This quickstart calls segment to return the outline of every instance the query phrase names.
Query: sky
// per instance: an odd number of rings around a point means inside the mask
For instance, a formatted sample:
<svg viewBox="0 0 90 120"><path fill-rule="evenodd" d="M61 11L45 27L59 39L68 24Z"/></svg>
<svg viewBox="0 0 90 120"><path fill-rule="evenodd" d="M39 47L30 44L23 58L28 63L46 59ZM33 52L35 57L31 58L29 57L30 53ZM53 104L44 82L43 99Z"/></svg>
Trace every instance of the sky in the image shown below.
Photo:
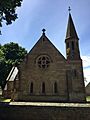
<svg viewBox="0 0 90 120"><path fill-rule="evenodd" d="M64 56L66 55L65 52L65 38L69 12L68 13L68 8L70 5L71 9L71 13L74 23L79 39L80 47L81 58L83 59L84 75L87 81L86 83L87 85L90 80L90 0L23 0L22 5L21 7L17 8L18 19L10 25L6 26L4 21L2 29L2 34L0 37L0 41L1 45L12 42L18 43L19 45L23 47L27 50L29 51L38 40L42 34L42 29L45 28L46 30L46 35L50 40Z"/></svg>

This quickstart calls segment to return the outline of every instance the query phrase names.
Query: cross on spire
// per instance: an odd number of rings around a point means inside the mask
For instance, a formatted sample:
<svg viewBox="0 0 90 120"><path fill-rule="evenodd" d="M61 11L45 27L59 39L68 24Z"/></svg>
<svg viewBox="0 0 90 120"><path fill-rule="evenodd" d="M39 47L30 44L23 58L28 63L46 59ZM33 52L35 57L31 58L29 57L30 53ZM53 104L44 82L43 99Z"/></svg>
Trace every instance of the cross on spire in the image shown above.
<svg viewBox="0 0 90 120"><path fill-rule="evenodd" d="M45 35L45 31L47 30L43 29L42 30L44 35Z"/></svg>
<svg viewBox="0 0 90 120"><path fill-rule="evenodd" d="M70 5L68 9L69 13L70 13L71 10Z"/></svg>

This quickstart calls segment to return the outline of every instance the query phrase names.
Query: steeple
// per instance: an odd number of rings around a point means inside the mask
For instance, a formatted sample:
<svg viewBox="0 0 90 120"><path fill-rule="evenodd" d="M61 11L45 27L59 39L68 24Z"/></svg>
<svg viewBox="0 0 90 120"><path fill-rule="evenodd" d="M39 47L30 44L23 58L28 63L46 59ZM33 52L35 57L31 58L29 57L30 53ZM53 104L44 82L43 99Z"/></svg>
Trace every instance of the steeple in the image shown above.
<svg viewBox="0 0 90 120"><path fill-rule="evenodd" d="M79 39L77 34L75 28L72 18L70 11L69 12L69 16L67 29L66 36L66 40L69 39L74 38L75 39Z"/></svg>
<svg viewBox="0 0 90 120"><path fill-rule="evenodd" d="M78 42L79 39L74 25L70 11L71 10L69 6L69 10L68 8L69 12L69 16L67 28L66 36L65 40L66 46L66 51L67 59L72 60L79 60L80 58L79 45L79 40Z"/></svg>

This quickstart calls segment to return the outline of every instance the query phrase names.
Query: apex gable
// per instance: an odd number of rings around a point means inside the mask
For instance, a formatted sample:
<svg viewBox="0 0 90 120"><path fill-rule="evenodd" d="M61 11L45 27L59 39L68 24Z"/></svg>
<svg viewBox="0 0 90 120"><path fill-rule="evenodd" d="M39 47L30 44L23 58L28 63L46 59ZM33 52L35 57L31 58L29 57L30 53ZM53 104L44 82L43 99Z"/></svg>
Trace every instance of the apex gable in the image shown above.
<svg viewBox="0 0 90 120"><path fill-rule="evenodd" d="M45 34L45 30L42 35L35 45L34 46L29 52L28 55L32 55L32 54L36 55L40 55L45 54L46 55L47 54L51 56L53 55L54 56L60 56L58 57L62 60L65 60L65 58L53 44L47 37Z"/></svg>

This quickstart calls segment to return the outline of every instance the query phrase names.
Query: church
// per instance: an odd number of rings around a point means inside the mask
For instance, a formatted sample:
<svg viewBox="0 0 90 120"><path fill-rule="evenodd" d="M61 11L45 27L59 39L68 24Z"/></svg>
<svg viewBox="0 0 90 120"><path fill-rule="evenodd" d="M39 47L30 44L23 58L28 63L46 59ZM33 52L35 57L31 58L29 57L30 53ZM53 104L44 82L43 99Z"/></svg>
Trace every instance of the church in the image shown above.
<svg viewBox="0 0 90 120"><path fill-rule="evenodd" d="M11 91L11 98L15 101L29 101L52 102L84 102L86 101L85 90L84 80L83 69L82 60L80 56L79 41L79 40L73 21L71 14L70 12L69 15L67 27L65 42L66 48L66 59L60 52L52 43L48 38L45 33L45 29L42 30L43 32L40 38L27 55L23 61L18 67L18 70L16 78L13 80L12 85L12 90L7 87L5 90L6 92L7 90L7 96L10 91ZM7 83L8 85L10 81L8 79Z"/></svg>

